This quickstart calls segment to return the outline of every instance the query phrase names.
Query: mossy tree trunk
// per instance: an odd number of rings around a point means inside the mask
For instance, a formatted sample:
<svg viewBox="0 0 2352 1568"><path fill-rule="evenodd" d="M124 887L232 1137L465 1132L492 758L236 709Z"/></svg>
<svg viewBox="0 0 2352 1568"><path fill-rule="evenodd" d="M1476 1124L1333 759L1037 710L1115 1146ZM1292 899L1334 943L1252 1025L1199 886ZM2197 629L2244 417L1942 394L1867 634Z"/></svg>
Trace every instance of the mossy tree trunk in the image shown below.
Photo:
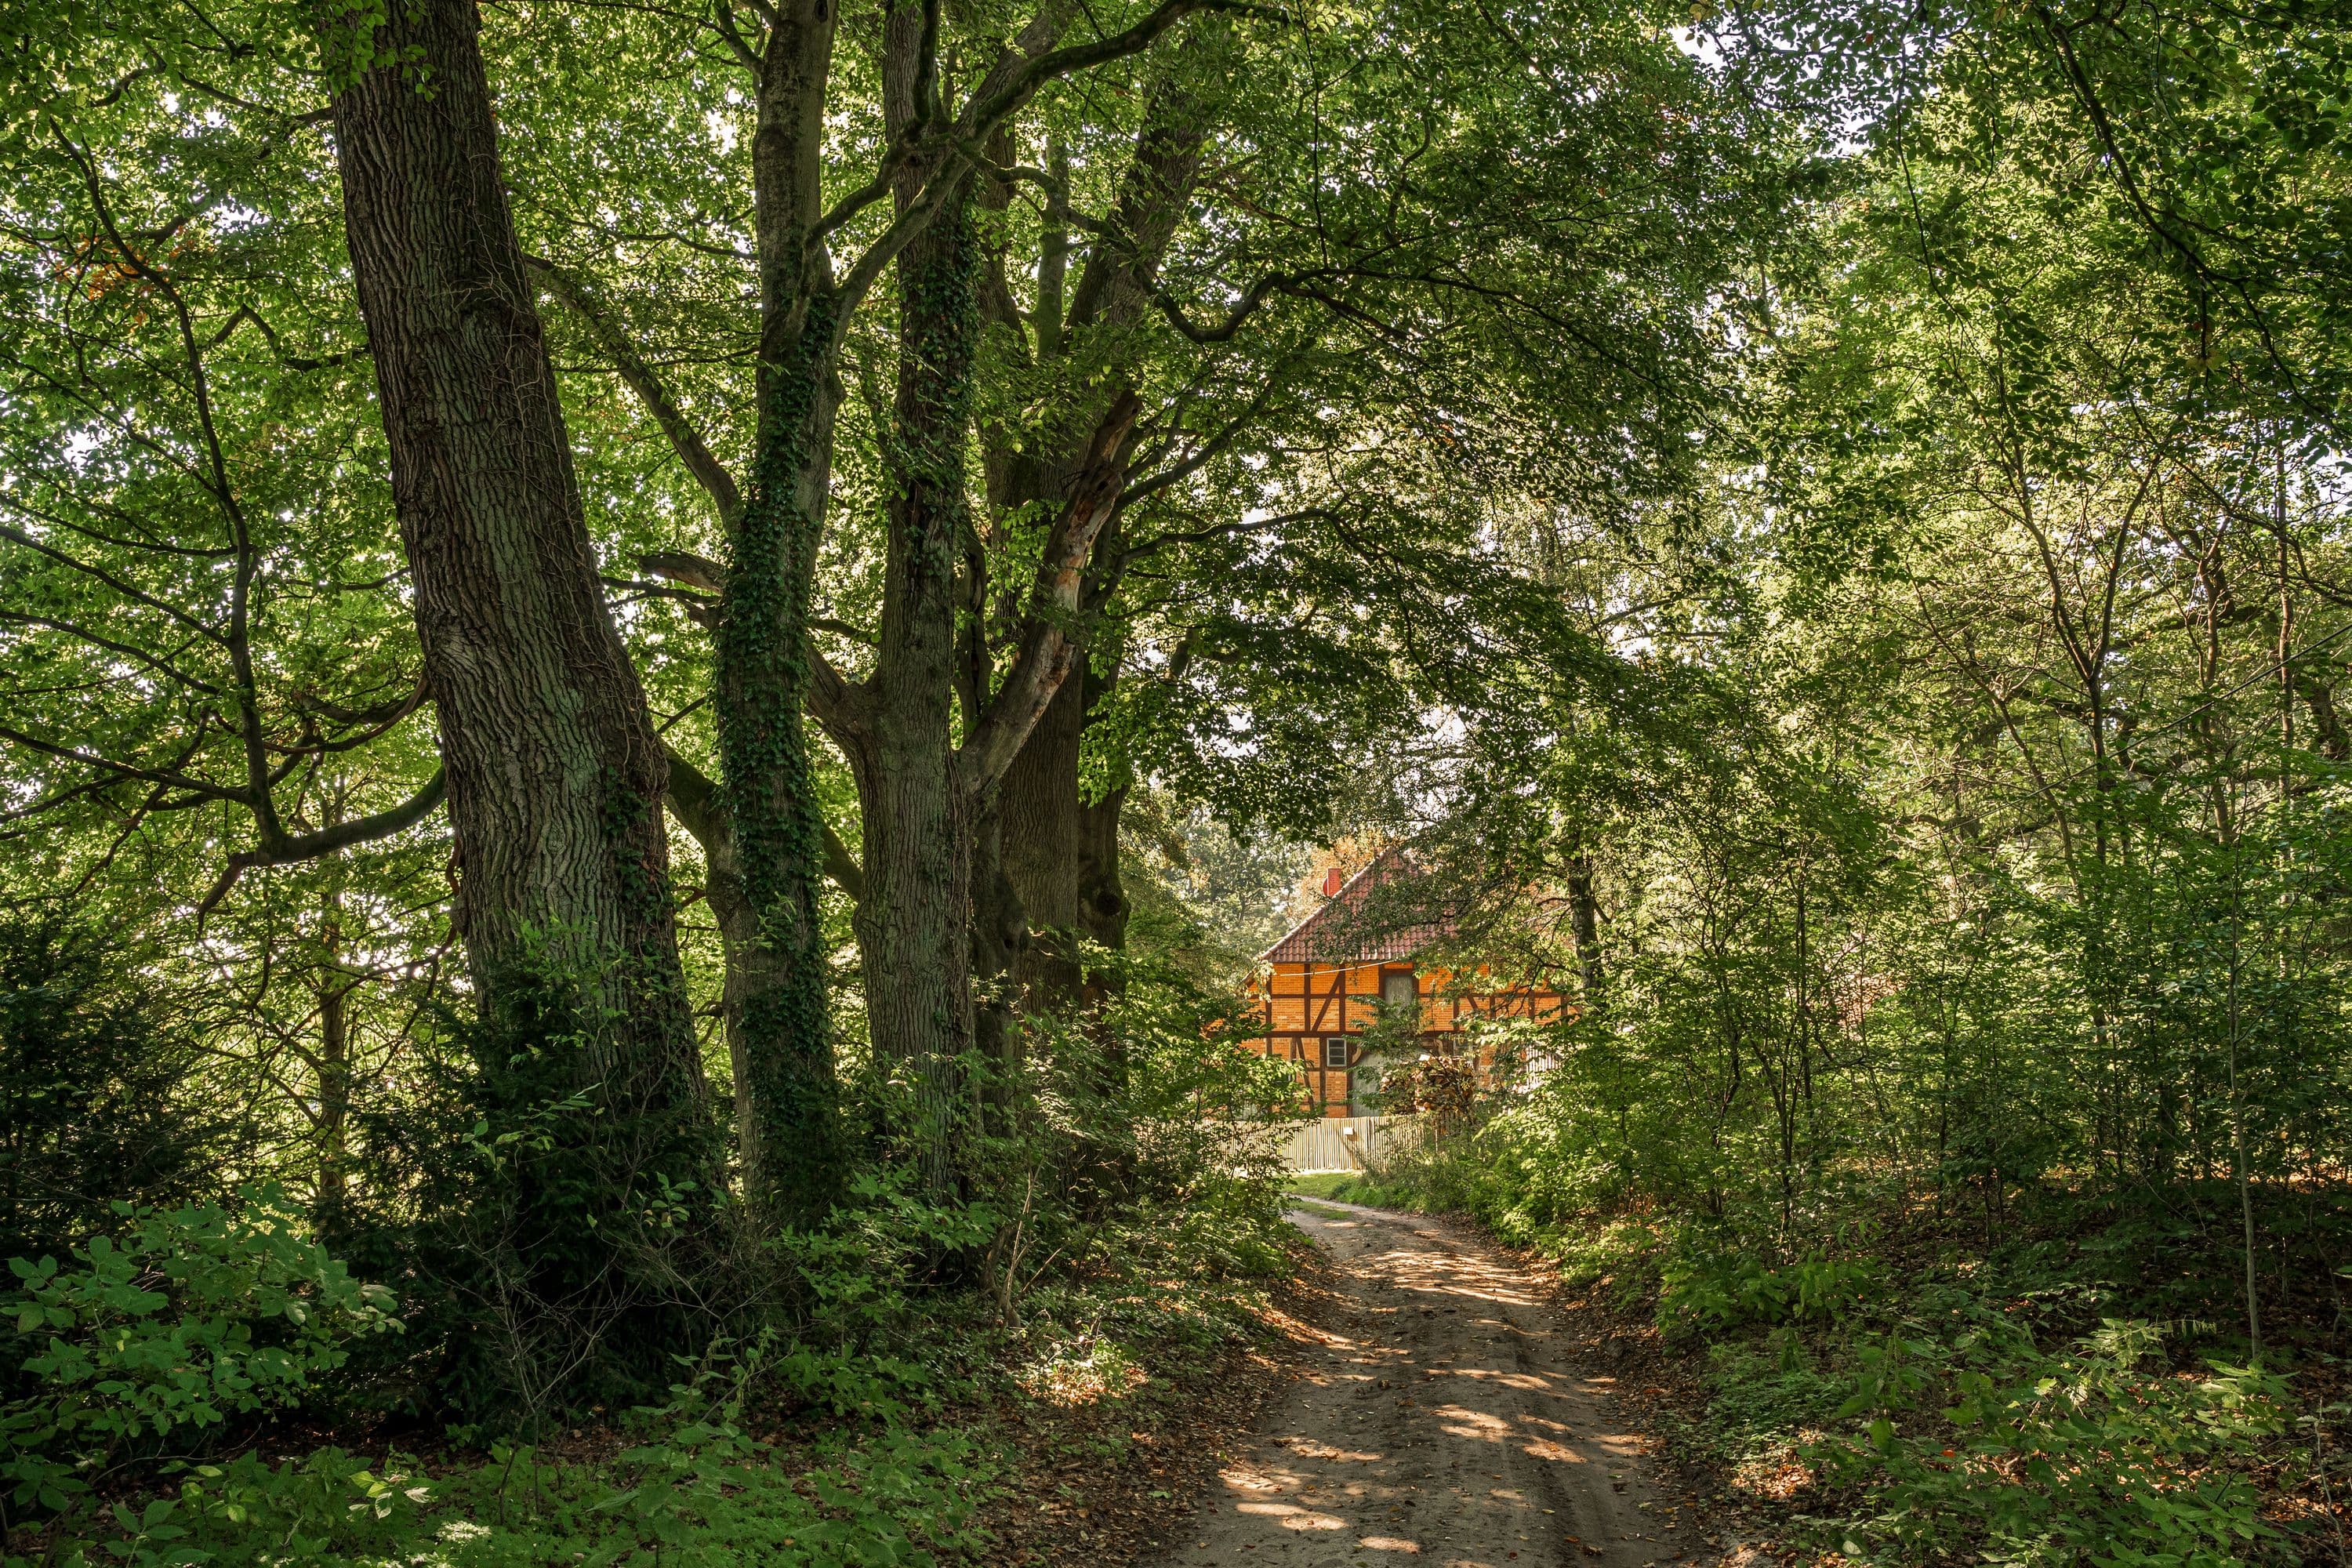
<svg viewBox="0 0 2352 1568"><path fill-rule="evenodd" d="M780 0L751 20L722 6L714 26L755 82L754 224L761 313L759 418L750 484L740 491L646 363L607 321L591 325L727 522L730 558L709 574L718 585L716 701L723 785L699 805L698 837L723 846L742 902L727 940L729 1031L739 1062L740 1115L754 1211L788 1223L818 1215L838 1190L841 1164L818 897L830 861L814 795L805 715L814 715L849 759L861 791L866 866L852 869L877 1053L918 1069L934 1185L949 1189L971 1095L957 1065L971 1040L971 844L1002 771L1070 662L1056 615L1034 621L1004 689L954 735L954 562L964 531L961 452L971 421L963 406L977 326L971 298L971 233L964 189L982 147L1050 80L1143 50L1189 13L1223 8L1226 0L1168 0L1128 30L1062 49L1055 46L1077 7L1049 0L1001 51L952 116L940 96L938 14L898 4L886 9L884 66L888 147L875 179L828 210L823 183L835 14L829 0ZM840 387L834 364L846 321L894 262L900 283L902 364L895 437L906 487L892 507L888 584L877 672L866 682L847 682L811 642L811 604ZM851 217L888 198L894 220L836 275L829 244ZM1078 508L1080 558L1104 512Z"/></svg>
<svg viewBox="0 0 2352 1568"><path fill-rule="evenodd" d="M852 754L863 816L866 893L856 920L868 979L868 1025L877 1058L903 1070L912 1086L925 1180L938 1193L954 1187L974 1108L964 1058L973 1040L970 946L971 844L978 802L967 798L955 772L956 564L967 527L963 455L978 317L972 296L972 226L960 201L899 258L900 354L892 432L898 492L890 504L879 654L867 689L864 742Z"/></svg>
<svg viewBox="0 0 2352 1568"><path fill-rule="evenodd" d="M762 274L759 406L751 482L739 506L726 507L730 548L719 618L715 688L732 879L749 915L728 938L730 1030L738 1064L740 1141L753 1213L772 1226L819 1221L840 1196L845 1171L829 1010L820 899L824 854L805 715L822 683L839 684L811 645L809 616L830 478L834 421L840 394L833 365L838 325L824 248L808 243L823 201L817 163L835 16L825 0L803 0L774 12L760 60L753 152L755 226Z"/></svg>

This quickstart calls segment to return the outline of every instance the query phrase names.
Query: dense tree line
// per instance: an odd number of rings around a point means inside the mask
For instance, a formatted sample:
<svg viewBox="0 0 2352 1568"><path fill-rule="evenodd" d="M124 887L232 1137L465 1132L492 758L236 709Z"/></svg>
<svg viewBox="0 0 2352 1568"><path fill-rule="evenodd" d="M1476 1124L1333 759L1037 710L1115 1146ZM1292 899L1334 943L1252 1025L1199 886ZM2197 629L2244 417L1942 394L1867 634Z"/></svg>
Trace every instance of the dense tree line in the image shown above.
<svg viewBox="0 0 2352 1568"><path fill-rule="evenodd" d="M2341 1351L2347 1072L2342 934L2346 655L2342 354L2345 37L2338 19L2294 5L2231 12L2130 4L1945 12L1926 33L1894 13L1742 18L1727 58L1759 94L1831 92L1852 150L1744 295L1738 391L1704 478L1629 527L1529 501L1507 526L1518 561L1629 662L1612 688L1528 661L1500 703L1397 752L1381 814L1433 872L1389 918L1454 921L1458 952L1580 991L1576 1022L1525 1047L1536 1069L1482 1129L1391 1189L1475 1208L1586 1272L1657 1289L1661 1322L1714 1338L1725 1427L1805 1456L1830 1547L1907 1559L1975 1551L2072 1563L2117 1543L2218 1561L2326 1547L2267 1532L2305 1507L2250 1485L2332 1496L2321 1446L2293 1460L2284 1383L2208 1384L2242 1418L2183 1411L2135 1432L2124 1412L2162 1407L2161 1385L2129 1372L2165 1334L2172 1366L2309 1367ZM2127 1352L2093 1335L2074 1361L2053 1350L2101 1317L2157 1323ZM1883 1419L1850 1448L1786 1437L1860 1413ZM2219 1435L2135 1472L2176 1418ZM2082 1414L2068 1432L2029 1412L2056 1389ZM2200 1500L2180 1513L2136 1502L2177 1483Z"/></svg>
<svg viewBox="0 0 2352 1568"><path fill-rule="evenodd" d="M1755 295L1732 452L1634 530L1528 508L1515 545L1531 575L1557 584L1595 635L1646 647L1607 698L1528 667L1518 716L1467 725L1398 775L1460 879L1449 894L1471 940L1581 975L1596 1099L1568 1097L1619 1176L1720 1209L1749 1188L1801 1247L1799 1195L1839 1208L1860 1170L1908 1171L1990 1223L2009 1193L2056 1171L2161 1189L2184 1179L2270 1185L2283 1197L2307 1180L2341 1180L2344 1047L2336 1001L2336 769L2347 757L2324 33L2256 63L2210 52L2249 47L2148 9L1963 29L1945 43L1927 80L1883 106L1815 220ZM2166 188L2126 155L2195 121L2231 147L2234 172L2162 160ZM2174 89L2152 104L2097 69L2173 71ZM2293 1280L2292 1247L2233 1234ZM2245 181L2224 214L2205 181Z"/></svg>
<svg viewBox="0 0 2352 1568"><path fill-rule="evenodd" d="M942 1212L1002 1212L1005 1142L1037 1135L1040 1082L1090 1055L1089 1091L1117 1101L1146 1042L1052 1022L1118 1004L1126 966L1120 811L1139 777L1299 835L1322 829L1366 748L1435 696L1473 691L1499 657L1610 658L1499 554L1484 513L1490 486L1543 482L1622 507L1688 482L1691 426L1722 393L1706 299L1778 219L1794 144L1633 9L1528 32L1406 6L1328 16L1180 0L1123 16L909 6L514 7L445 0L383 9L30 10L8 59L6 598L14 902L64 976L110 928L119 984L140 973L170 1101L204 1124L234 1104L238 1175L286 1181L333 1243L377 1271L435 1280L459 1399L537 1412L658 1373L668 1352L802 1311L790 1247L894 1171ZM1125 1157L1055 1173L1076 1208L1124 1202ZM987 1226L928 1258L943 1282L987 1273ZM41 1239L60 1257L104 1215L86 1206Z"/></svg>

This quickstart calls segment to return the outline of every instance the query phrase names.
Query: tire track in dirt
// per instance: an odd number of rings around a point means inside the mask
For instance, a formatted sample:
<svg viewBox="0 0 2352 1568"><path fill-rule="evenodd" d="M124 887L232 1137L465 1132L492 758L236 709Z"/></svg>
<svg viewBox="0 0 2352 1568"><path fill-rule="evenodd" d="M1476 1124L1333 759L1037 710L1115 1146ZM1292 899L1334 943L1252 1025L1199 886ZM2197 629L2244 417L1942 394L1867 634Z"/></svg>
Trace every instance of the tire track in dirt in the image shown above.
<svg viewBox="0 0 2352 1568"><path fill-rule="evenodd" d="M1615 1380L1572 1365L1544 1283L1491 1247L1432 1219L1320 1201L1289 1216L1328 1251L1344 1303L1284 1399L1267 1413L1173 1537L1139 1560L1149 1568L1204 1568L1256 1563L1296 1568L1407 1563L1468 1568L1559 1563L1564 1568L1642 1568L1686 1557L1681 1538L1647 1511L1665 1500L1645 1474L1643 1438L1612 1413Z"/></svg>

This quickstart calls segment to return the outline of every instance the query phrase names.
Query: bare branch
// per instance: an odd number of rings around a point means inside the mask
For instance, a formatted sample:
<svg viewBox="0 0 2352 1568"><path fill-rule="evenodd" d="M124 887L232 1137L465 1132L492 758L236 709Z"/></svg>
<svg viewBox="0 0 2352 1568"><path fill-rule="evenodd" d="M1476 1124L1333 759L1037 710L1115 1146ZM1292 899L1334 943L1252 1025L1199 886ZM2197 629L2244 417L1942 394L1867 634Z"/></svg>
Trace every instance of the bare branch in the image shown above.
<svg viewBox="0 0 2352 1568"><path fill-rule="evenodd" d="M131 601L158 612L209 641L219 643L221 637L199 620L166 602L147 594L110 572L58 550L13 527L0 523L0 539L8 541L59 564L98 581Z"/></svg>
<svg viewBox="0 0 2352 1568"><path fill-rule="evenodd" d="M1133 484L1119 499L1121 507L1130 506L1192 476L1230 447L1242 432L1262 414L1272 397L1279 377L1270 377L1249 405L1207 440L1191 457L1150 478Z"/></svg>
<svg viewBox="0 0 2352 1568"><path fill-rule="evenodd" d="M547 280L552 292L579 317L630 388L654 417L683 463L714 502L723 525L731 528L741 506L741 494L733 477L716 457L652 368L601 308L582 281L549 259L526 255L525 263Z"/></svg>
<svg viewBox="0 0 2352 1568"><path fill-rule="evenodd" d="M210 696L224 696L221 687L184 672L166 658L160 658L137 647L105 637L71 621L0 609L0 622L37 626L54 630L131 659L152 669L178 684ZM184 649L197 640L193 635L180 646Z"/></svg>
<svg viewBox="0 0 2352 1568"><path fill-rule="evenodd" d="M1213 344L1231 341L1245 322L1273 296L1297 294L1309 279L1333 276L1328 271L1272 274L1254 281L1220 323L1206 327L1195 326L1181 307L1165 290L1154 290L1151 300L1177 331L1196 344Z"/></svg>
<svg viewBox="0 0 2352 1568"><path fill-rule="evenodd" d="M718 563L695 553L685 552L659 552L639 555L639 569L653 576L661 577L715 595L724 593L726 570Z"/></svg>
<svg viewBox="0 0 2352 1568"><path fill-rule="evenodd" d="M423 820L440 805L446 795L446 773L438 769L413 797L392 808L309 834L290 836L280 833L262 847L233 854L220 877L196 909L199 923L226 896L247 869L319 859L355 845L397 834Z"/></svg>
<svg viewBox="0 0 2352 1568"><path fill-rule="evenodd" d="M37 752L100 769L121 778L131 778L184 791L205 799L251 805L250 789L219 785L173 768L150 768L120 762L77 748L62 745L6 726L0 726L0 740L5 740Z"/></svg>

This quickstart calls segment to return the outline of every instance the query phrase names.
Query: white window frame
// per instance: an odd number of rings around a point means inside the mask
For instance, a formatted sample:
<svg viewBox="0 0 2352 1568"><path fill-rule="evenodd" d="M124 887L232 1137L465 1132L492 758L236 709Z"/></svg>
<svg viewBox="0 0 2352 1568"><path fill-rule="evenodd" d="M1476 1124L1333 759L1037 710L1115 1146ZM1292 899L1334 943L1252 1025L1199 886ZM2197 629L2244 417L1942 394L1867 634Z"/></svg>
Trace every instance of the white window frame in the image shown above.
<svg viewBox="0 0 2352 1568"><path fill-rule="evenodd" d="M1322 1064L1327 1070L1344 1070L1349 1067L1349 1042L1346 1035L1326 1035L1322 1040Z"/></svg>

